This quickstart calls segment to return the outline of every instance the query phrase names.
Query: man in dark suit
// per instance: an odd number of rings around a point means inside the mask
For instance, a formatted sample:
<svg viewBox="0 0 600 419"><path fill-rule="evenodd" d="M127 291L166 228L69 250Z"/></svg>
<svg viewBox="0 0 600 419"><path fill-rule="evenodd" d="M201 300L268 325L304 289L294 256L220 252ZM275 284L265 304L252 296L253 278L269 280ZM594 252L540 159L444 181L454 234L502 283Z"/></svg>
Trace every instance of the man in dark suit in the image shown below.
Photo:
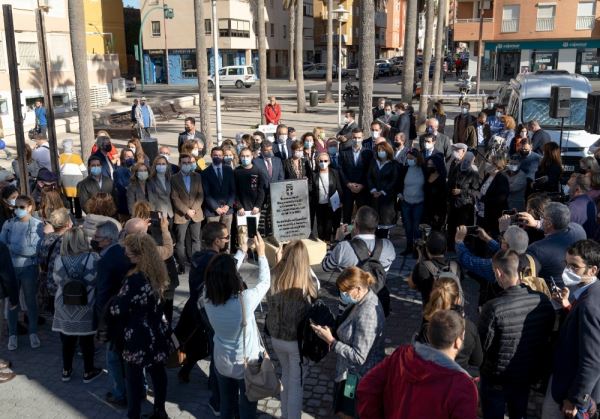
<svg viewBox="0 0 600 419"><path fill-rule="evenodd" d="M407 103L400 103L395 105L395 112L398 117L395 122L394 133L403 133L404 137L408 144L410 144L411 122L410 116L407 111Z"/></svg>
<svg viewBox="0 0 600 419"><path fill-rule="evenodd" d="M277 128L275 138L275 142L272 146L274 154L274 156L278 158L282 161L286 160L292 156L291 143L292 145L293 140L288 137L288 126L281 124Z"/></svg>
<svg viewBox="0 0 600 419"><path fill-rule="evenodd" d="M382 124L378 121L373 121L370 126L371 130L370 132L371 136L363 141L362 146L363 149L372 151L374 147L379 141L381 138L383 141L387 140L383 137Z"/></svg>
<svg viewBox="0 0 600 419"><path fill-rule="evenodd" d="M257 158L253 159L253 164L257 166L261 173L263 178L263 183L267 192L270 190L270 183L284 180L285 176L282 161L279 157L275 156L273 152L273 144L266 139L261 145L261 155Z"/></svg>
<svg viewBox="0 0 600 419"><path fill-rule="evenodd" d="M477 120L474 116L470 114L470 104L467 102L463 102L461 106L461 113L454 118L454 124L453 143L466 143L467 131L468 127L476 125Z"/></svg>
<svg viewBox="0 0 600 419"><path fill-rule="evenodd" d="M546 418L581 417L577 413L589 412L591 405L600 401L600 352L598 348L600 341L600 284L597 279L600 268L600 244L592 240L583 240L575 243L567 250L565 258L567 269L564 274L572 281L570 287L572 291L565 287L556 297L561 303L567 315L561 328L554 354L554 363L553 372L543 406L542 417Z"/></svg>
<svg viewBox="0 0 600 419"><path fill-rule="evenodd" d="M88 200L101 191L113 195L113 179L102 174L102 163L101 158L94 154L88 160L88 177L84 179L77 184L77 194L81 207L85 210L85 206Z"/></svg>
<svg viewBox="0 0 600 419"><path fill-rule="evenodd" d="M338 131L337 136L342 135L347 137L351 135L353 129L358 127L358 126L355 120L355 112L352 110L348 110L345 114L344 123L345 125Z"/></svg>
<svg viewBox="0 0 600 419"><path fill-rule="evenodd" d="M187 117L184 121L185 126L185 130L179 134L178 139L178 150L181 152L182 147L186 140L201 140L204 144L206 148L206 138L202 132L196 130L195 123L195 118L191 117Z"/></svg>
<svg viewBox="0 0 600 419"><path fill-rule="evenodd" d="M372 150L365 150L363 147L363 131L359 128L355 128L352 133L352 137L353 145L351 149L340 152L339 166L340 168L339 173L343 188L343 220L348 225L351 221L354 203L358 208L369 203L369 193L367 190L367 175L373 156Z"/></svg>
<svg viewBox="0 0 600 419"><path fill-rule="evenodd" d="M327 146L328 153L330 157L330 163L329 167L332 169L338 170L339 168L340 153L338 140L334 139L330 139L327 143L328 148Z"/></svg>
<svg viewBox="0 0 600 419"><path fill-rule="evenodd" d="M439 121L435 118L431 118L426 121L426 134L432 134L435 140L434 143L434 149L439 152L443 154L446 161L448 161L452 156L452 140L446 135L438 132ZM421 136L419 143L422 150L427 151L424 140L426 136Z"/></svg>
<svg viewBox="0 0 600 419"><path fill-rule="evenodd" d="M547 143L552 141L550 135L544 130L540 127L539 121L533 120L528 123L529 131L533 132L531 139L532 148L533 152L543 155L543 146Z"/></svg>
<svg viewBox="0 0 600 419"><path fill-rule="evenodd" d="M212 164L202 172L202 181L204 192L204 214L208 222L220 222L226 225L228 230L230 230L233 216L233 206L235 199L235 186L233 170L230 166L223 164L223 149L220 147L214 147L211 151Z"/></svg>
<svg viewBox="0 0 600 419"><path fill-rule="evenodd" d="M379 98L378 100L378 104L377 106L372 108L372 116L373 116L372 120L377 120L377 118L385 114L384 108L385 110L386 99L384 98Z"/></svg>
<svg viewBox="0 0 600 419"><path fill-rule="evenodd" d="M202 210L202 205L204 196L202 184L201 175L195 172L196 164L194 157L184 153L179 155L180 172L173 176L171 180L171 197L173 205L175 230L177 241L175 246L176 256L179 267L179 273L185 273L186 254L191 256L194 252L201 250L201 223L204 218ZM191 243L191 249L186 249L186 235L190 229Z"/></svg>

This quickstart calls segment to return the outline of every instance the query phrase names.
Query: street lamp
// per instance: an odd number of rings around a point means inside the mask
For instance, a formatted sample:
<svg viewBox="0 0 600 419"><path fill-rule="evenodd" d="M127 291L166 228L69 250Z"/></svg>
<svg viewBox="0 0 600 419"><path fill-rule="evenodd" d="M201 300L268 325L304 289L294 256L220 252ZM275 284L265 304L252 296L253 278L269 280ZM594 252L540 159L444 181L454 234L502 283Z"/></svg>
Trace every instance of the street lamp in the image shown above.
<svg viewBox="0 0 600 419"><path fill-rule="evenodd" d="M342 26L341 28L342 23L346 21L346 16L349 12L340 4L337 9L333 10L334 18L338 20L338 124L341 128L342 124L342 96L341 91L342 87Z"/></svg>
<svg viewBox="0 0 600 419"><path fill-rule="evenodd" d="M217 146L220 146L222 141L221 118L220 95L219 59L218 36L218 26L217 13L216 0L212 0L212 24L213 46L213 60L215 84L215 94L216 116Z"/></svg>

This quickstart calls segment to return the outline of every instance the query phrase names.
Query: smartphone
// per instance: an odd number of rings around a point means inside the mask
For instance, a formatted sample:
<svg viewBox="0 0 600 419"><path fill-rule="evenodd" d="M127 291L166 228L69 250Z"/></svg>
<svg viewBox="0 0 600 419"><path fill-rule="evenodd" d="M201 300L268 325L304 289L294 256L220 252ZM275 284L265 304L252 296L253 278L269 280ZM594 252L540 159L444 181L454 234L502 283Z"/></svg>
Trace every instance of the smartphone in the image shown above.
<svg viewBox="0 0 600 419"><path fill-rule="evenodd" d="M348 398L353 399L355 398L355 393L358 381L358 377L354 374L348 373L344 387L344 396Z"/></svg>
<svg viewBox="0 0 600 419"><path fill-rule="evenodd" d="M248 238L252 238L256 237L257 233L257 218L252 216L248 216L247 218Z"/></svg>
<svg viewBox="0 0 600 419"><path fill-rule="evenodd" d="M560 295L560 289L557 285L553 278L554 277L550 277L551 287L551 293L559 293Z"/></svg>
<svg viewBox="0 0 600 419"><path fill-rule="evenodd" d="M517 210L516 209L512 209L510 210L506 210L502 211L502 215L508 215L512 216L517 214Z"/></svg>
<svg viewBox="0 0 600 419"><path fill-rule="evenodd" d="M479 233L478 232L479 227L475 225L473 226L467 226L467 234L471 235L475 235Z"/></svg>
<svg viewBox="0 0 600 419"><path fill-rule="evenodd" d="M353 228L354 228L353 224L349 224L348 226L347 224L347 232L348 234L352 234Z"/></svg>
<svg viewBox="0 0 600 419"><path fill-rule="evenodd" d="M151 211L150 214L150 220L152 225L160 225L161 219L161 212L159 211Z"/></svg>

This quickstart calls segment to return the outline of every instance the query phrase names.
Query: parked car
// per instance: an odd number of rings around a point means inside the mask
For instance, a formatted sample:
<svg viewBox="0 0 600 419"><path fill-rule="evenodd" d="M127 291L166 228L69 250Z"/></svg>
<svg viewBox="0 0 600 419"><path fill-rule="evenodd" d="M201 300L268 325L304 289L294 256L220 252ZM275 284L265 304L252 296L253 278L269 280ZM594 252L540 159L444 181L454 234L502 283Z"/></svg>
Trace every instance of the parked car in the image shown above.
<svg viewBox="0 0 600 419"><path fill-rule="evenodd" d="M392 74L392 66L390 62L386 60L376 60L376 65L379 70L379 74L382 76L391 76Z"/></svg>
<svg viewBox="0 0 600 419"><path fill-rule="evenodd" d="M375 65L374 70L373 79L378 79L380 75L380 71L377 65ZM357 66L355 77L356 80L359 80L360 76L359 73L359 69Z"/></svg>
<svg viewBox="0 0 600 419"><path fill-rule="evenodd" d="M316 63L308 62L304 62L303 65L303 71L305 71L310 68L316 65L314 64Z"/></svg>
<svg viewBox="0 0 600 419"><path fill-rule="evenodd" d="M304 70L304 78L326 78L326 72L327 68L326 64L321 63L319 64L315 64L311 66ZM332 70L332 77L337 79L338 74L338 70L336 65L334 63ZM346 77L348 74L347 70L342 68L342 77Z"/></svg>
<svg viewBox="0 0 600 419"><path fill-rule="evenodd" d="M240 89L244 87L249 88L256 83L256 75L252 66L227 66L219 69L219 76L220 86L234 86ZM214 88L215 84L214 75L209 76L208 85L209 88Z"/></svg>
<svg viewBox="0 0 600 419"><path fill-rule="evenodd" d="M132 80L127 79L125 80L126 88L126 92L131 92L135 90L136 88L136 83Z"/></svg>

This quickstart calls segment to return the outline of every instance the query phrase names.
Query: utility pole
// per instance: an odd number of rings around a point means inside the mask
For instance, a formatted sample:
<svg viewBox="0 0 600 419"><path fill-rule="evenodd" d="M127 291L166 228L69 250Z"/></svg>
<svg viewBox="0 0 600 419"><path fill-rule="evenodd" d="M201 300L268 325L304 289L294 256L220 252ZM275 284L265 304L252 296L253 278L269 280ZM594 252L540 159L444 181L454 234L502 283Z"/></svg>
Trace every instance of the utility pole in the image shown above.
<svg viewBox="0 0 600 419"><path fill-rule="evenodd" d="M479 12L480 16L479 25L478 51L477 66L477 76L476 81L477 87L476 92L478 96L480 94L481 74L482 59L483 53L483 44L482 40L483 36L484 11L484 0L479 0L480 5Z"/></svg>
<svg viewBox="0 0 600 419"><path fill-rule="evenodd" d="M52 88L50 76L51 66L48 53L46 38L45 22L42 8L37 8L35 12L36 18L36 24L40 63L40 69L44 99L44 105L46 109L46 114L48 126L48 131L47 129L51 161L52 171L59 177L60 171L58 159L58 151L55 124L53 101L52 100Z"/></svg>
<svg viewBox="0 0 600 419"><path fill-rule="evenodd" d="M216 116L216 125L217 145L221 146L222 139L221 118L220 86L219 69L218 25L216 0L212 0L211 3L212 28L213 46L214 77L215 81L215 94Z"/></svg>
<svg viewBox="0 0 600 419"><path fill-rule="evenodd" d="M19 173L19 184L21 194L30 195L27 165L25 158L25 139L24 134L20 84L19 83L18 67L12 9L12 5L2 5L4 21L4 28L6 41L8 65L12 102L14 127L16 142Z"/></svg>
<svg viewBox="0 0 600 419"><path fill-rule="evenodd" d="M166 83L169 84L169 57L167 41L167 19L168 21L167 13L163 13L163 28L164 36L165 58L165 65ZM163 9L168 9L168 5L163 1Z"/></svg>

